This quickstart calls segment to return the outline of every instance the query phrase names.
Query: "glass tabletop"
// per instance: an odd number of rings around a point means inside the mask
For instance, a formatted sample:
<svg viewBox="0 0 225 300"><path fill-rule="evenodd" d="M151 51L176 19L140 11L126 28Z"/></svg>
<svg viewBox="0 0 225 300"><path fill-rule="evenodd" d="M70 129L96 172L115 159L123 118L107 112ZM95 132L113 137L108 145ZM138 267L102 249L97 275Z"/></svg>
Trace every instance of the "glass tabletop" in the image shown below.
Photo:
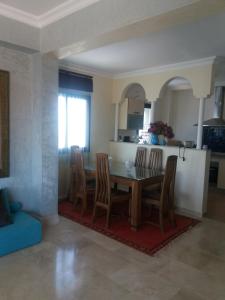
<svg viewBox="0 0 225 300"><path fill-rule="evenodd" d="M117 176L130 179L139 180L143 180L148 178L161 176L164 174L162 170L149 169L136 167L129 167L129 168L125 166L125 163L115 162L111 162L110 165L110 174L114 176ZM88 161L85 165L85 169L87 170L94 171L96 170L96 163L91 161Z"/></svg>

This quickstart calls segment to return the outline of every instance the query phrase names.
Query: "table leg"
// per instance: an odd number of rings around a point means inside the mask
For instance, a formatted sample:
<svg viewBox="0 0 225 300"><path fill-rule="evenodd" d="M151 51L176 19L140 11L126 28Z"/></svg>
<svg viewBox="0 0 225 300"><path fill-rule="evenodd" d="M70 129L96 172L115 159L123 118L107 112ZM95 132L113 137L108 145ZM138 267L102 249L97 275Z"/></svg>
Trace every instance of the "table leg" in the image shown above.
<svg viewBox="0 0 225 300"><path fill-rule="evenodd" d="M132 184L132 190L131 209L131 225L132 229L137 230L140 225L141 217L141 184L137 181L133 181Z"/></svg>

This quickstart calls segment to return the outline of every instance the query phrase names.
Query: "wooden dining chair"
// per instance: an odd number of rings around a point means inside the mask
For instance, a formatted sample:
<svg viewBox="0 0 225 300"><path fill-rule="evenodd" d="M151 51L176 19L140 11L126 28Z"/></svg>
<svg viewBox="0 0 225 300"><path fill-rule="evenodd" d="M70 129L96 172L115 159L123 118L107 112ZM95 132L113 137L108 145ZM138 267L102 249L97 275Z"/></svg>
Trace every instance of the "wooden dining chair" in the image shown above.
<svg viewBox="0 0 225 300"><path fill-rule="evenodd" d="M129 203L130 198L130 194L129 193L117 190L116 191L111 189L111 184L109 166L108 155L103 153L97 153L96 156L96 183L95 200L93 213L93 217L92 221L94 222L96 217L97 209L100 208L106 210L106 227L108 228L110 224L110 219L112 207L113 204L118 203L128 202Z"/></svg>
<svg viewBox="0 0 225 300"><path fill-rule="evenodd" d="M162 149L158 148L152 148L150 151L149 159L148 164L148 168L150 169L154 169L161 170L162 168L162 156L163 152Z"/></svg>
<svg viewBox="0 0 225 300"><path fill-rule="evenodd" d="M81 151L76 150L74 153L73 176L74 184L75 189L74 190L73 200L75 207L79 200L81 200L82 207L81 211L81 215L83 215L87 208L87 204L88 198L90 195L94 195L95 190L95 186L91 183L91 184L87 181L84 166L83 156L81 152Z"/></svg>
<svg viewBox="0 0 225 300"><path fill-rule="evenodd" d="M162 149L158 148L152 148L150 151L148 165L148 169L161 170L162 170L162 156L163 152ZM147 186L143 189L144 193L147 192L157 190L159 191L161 187L161 183L154 183L156 184L152 184L148 186Z"/></svg>
<svg viewBox="0 0 225 300"><path fill-rule="evenodd" d="M155 207L159 210L159 223L147 222L148 223L155 225L159 225L162 233L164 232L164 219L169 216L170 221L173 226L175 226L174 203L174 192L175 180L177 161L177 156L171 155L173 156L168 156L166 165L164 178L162 184L162 188L160 192L154 191L149 193L149 195L144 195L142 199L143 203L143 205L150 207L150 208ZM150 211L151 213L151 208Z"/></svg>
<svg viewBox="0 0 225 300"><path fill-rule="evenodd" d="M147 148L143 147L137 147L135 159L135 163L134 166L136 167L140 167L145 168L146 164L146 156Z"/></svg>

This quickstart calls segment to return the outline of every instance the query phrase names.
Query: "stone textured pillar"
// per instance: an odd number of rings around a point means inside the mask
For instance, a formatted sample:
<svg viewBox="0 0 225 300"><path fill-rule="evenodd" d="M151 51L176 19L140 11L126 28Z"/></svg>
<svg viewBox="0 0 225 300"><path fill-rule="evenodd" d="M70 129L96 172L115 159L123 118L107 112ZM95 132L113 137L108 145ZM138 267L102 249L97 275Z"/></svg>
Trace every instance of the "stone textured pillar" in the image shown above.
<svg viewBox="0 0 225 300"><path fill-rule="evenodd" d="M33 154L32 177L33 185L36 191L34 194L38 209L38 213L45 221L52 223L56 223L58 220L58 60L51 56L47 55L36 54L32 56L33 61L32 65L33 77L33 86L32 90L33 94L33 135L32 156Z"/></svg>
<svg viewBox="0 0 225 300"><path fill-rule="evenodd" d="M198 122L197 139L197 146L196 148L200 150L202 147L202 143L203 127L203 122L204 112L205 102L205 98L203 97L200 98L199 107Z"/></svg>

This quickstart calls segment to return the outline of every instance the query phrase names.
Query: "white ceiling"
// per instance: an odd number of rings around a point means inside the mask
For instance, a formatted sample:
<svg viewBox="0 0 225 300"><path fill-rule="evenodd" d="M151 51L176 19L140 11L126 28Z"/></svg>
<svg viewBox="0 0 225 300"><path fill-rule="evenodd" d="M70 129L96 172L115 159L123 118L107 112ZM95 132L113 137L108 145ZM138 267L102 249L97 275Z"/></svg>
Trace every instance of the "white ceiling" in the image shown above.
<svg viewBox="0 0 225 300"><path fill-rule="evenodd" d="M72 56L68 57L63 63L67 64L72 63L81 69L83 68L95 72L101 72L110 75L116 75L121 73L130 72L141 69L171 64L214 56L225 56L225 36L224 32L225 24L225 13L215 16L209 17L197 22L189 24L181 25L156 33L148 34L140 38L131 39L123 42L113 44Z"/></svg>

